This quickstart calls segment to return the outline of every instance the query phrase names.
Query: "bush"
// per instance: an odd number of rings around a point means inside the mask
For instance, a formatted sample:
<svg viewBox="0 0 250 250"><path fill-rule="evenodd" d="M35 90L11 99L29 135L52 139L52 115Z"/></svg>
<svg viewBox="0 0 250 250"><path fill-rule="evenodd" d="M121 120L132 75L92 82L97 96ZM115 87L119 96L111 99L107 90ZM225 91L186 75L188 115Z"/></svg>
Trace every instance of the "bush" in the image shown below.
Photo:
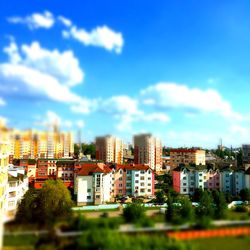
<svg viewBox="0 0 250 250"><path fill-rule="evenodd" d="M127 204L127 205L123 210L123 216L126 222L130 223L134 223L138 222L142 219L144 219L145 215L145 207L139 203L130 203L132 204Z"/></svg>
<svg viewBox="0 0 250 250"><path fill-rule="evenodd" d="M247 212L248 211L246 206L242 205L237 205L234 209L235 212Z"/></svg>

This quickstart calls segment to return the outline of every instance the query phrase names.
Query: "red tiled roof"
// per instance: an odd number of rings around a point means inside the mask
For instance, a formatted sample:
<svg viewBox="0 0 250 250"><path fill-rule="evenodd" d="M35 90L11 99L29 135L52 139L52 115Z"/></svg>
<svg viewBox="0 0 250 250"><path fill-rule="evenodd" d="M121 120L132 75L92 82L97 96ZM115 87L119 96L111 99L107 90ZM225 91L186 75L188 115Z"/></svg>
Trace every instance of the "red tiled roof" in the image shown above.
<svg viewBox="0 0 250 250"><path fill-rule="evenodd" d="M150 167L146 165L140 164L132 164L128 165L124 164L116 164L116 168L117 170L121 169L126 170L124 169L129 170L146 170L150 169Z"/></svg>
<svg viewBox="0 0 250 250"><path fill-rule="evenodd" d="M77 172L77 175L85 176L90 175L93 173L107 173L111 172L111 170L107 165L103 164L86 163L81 165L81 169Z"/></svg>

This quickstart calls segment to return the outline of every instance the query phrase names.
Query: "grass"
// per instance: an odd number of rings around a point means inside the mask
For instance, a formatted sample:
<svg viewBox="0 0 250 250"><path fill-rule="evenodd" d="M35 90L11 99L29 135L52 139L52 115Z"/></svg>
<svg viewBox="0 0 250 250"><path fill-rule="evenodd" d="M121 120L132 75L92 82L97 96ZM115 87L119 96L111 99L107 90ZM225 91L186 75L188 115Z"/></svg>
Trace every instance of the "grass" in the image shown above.
<svg viewBox="0 0 250 250"><path fill-rule="evenodd" d="M27 250L30 246L32 250L32 248L35 244L39 237L34 235L16 235L13 235L9 236L4 236L4 246L13 247L20 246L25 246Z"/></svg>
<svg viewBox="0 0 250 250"><path fill-rule="evenodd" d="M227 212L227 216L226 219L233 220L245 220L250 219L250 217L248 213L249 212L237 212L232 210L228 210Z"/></svg>
<svg viewBox="0 0 250 250"><path fill-rule="evenodd" d="M237 249L242 250L249 249L250 243L250 236L240 236L236 237L229 237L215 238L203 239L188 241L192 244L191 245L195 247L195 249L202 250L206 250L210 249L215 250L219 250L224 249L229 250L233 250Z"/></svg>

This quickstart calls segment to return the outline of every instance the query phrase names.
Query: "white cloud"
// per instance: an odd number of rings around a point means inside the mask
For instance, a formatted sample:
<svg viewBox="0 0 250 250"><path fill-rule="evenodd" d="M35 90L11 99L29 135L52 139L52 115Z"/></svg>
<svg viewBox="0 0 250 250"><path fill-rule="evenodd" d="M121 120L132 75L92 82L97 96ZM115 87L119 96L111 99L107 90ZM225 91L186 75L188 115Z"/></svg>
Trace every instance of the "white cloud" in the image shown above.
<svg viewBox="0 0 250 250"><path fill-rule="evenodd" d="M163 122L165 123L170 121L170 119L166 114L162 113L146 113L143 111L139 109L138 104L139 106L138 100L132 98L128 96L122 95L120 96L114 96L108 99L103 101L101 105L101 111L112 115L118 121L119 121L116 126L119 131L124 131L133 129L132 128L132 123L137 122L151 122L156 121Z"/></svg>
<svg viewBox="0 0 250 250"><path fill-rule="evenodd" d="M76 122L76 126L79 128L83 128L85 126L85 122L82 120L77 120Z"/></svg>
<svg viewBox="0 0 250 250"><path fill-rule="evenodd" d="M40 47L39 43L35 42L30 45L32 46L22 45L21 49L12 41L9 47L5 48L4 50L9 56L9 62L0 64L0 93L11 94L10 88L21 95L25 95L45 97L51 100L66 103L73 105L80 106L85 113L89 113L91 106L91 101L76 94L71 91L70 87L80 83L83 77L83 73L80 68L77 58L75 58L72 51L65 51L61 53L57 50L50 51Z"/></svg>
<svg viewBox="0 0 250 250"><path fill-rule="evenodd" d="M112 30L108 27L104 25L105 26L98 27L94 29L89 32L84 29L80 29L75 26L72 27L68 30L64 30L62 33L64 38L71 38L75 39L83 44L87 46L91 45L95 46L102 47L109 51L114 51L117 53L121 53L123 46L124 42L123 38L122 33L116 32Z"/></svg>
<svg viewBox="0 0 250 250"><path fill-rule="evenodd" d="M55 21L54 17L52 13L48 11L44 11L43 13L34 13L31 15L24 17L19 17L17 16L11 17L7 19L10 23L17 24L24 24L28 26L30 30L41 28L49 29L50 28L54 26Z"/></svg>
<svg viewBox="0 0 250 250"><path fill-rule="evenodd" d="M164 109L175 108L184 109L188 111L209 112L216 113L225 117L230 118L239 119L245 119L239 114L234 112L229 102L223 99L221 95L217 91L213 89L202 90L198 88L191 88L185 85L178 84L174 83L169 83L163 82L151 86L141 91L141 97L144 104L147 105L154 106L155 108Z"/></svg>
<svg viewBox="0 0 250 250"><path fill-rule="evenodd" d="M1 97L0 98L0 106L5 106L6 104L5 100Z"/></svg>
<svg viewBox="0 0 250 250"><path fill-rule="evenodd" d="M236 124L234 124L229 127L229 132L233 134L238 134L236 135L246 139L249 137L249 129L240 125Z"/></svg>
<svg viewBox="0 0 250 250"><path fill-rule="evenodd" d="M30 45L23 44L20 49L17 47L16 43L12 41L9 46L4 48L4 52L8 54L10 62L14 64L18 64L32 68L38 70L42 73L48 74L55 77L64 84L69 86L73 86L82 83L84 77L84 73L80 68L78 59L74 55L73 51L69 50L61 52L56 49L52 50L45 49L40 46L39 42L34 42Z"/></svg>
<svg viewBox="0 0 250 250"><path fill-rule="evenodd" d="M65 26L68 27L72 26L72 21L69 19L63 16L58 16L58 20Z"/></svg>

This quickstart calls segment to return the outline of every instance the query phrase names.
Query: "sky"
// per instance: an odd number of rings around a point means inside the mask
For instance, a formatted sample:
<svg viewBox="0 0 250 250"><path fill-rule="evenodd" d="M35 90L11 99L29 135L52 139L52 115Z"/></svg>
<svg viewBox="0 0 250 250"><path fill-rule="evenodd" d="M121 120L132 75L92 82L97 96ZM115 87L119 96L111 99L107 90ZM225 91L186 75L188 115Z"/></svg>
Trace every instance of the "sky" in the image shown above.
<svg viewBox="0 0 250 250"><path fill-rule="evenodd" d="M95 136L110 134L120 137L126 142L132 142L132 135L139 133L151 133L161 138L164 145L172 147L195 146L210 148L217 147L221 138L226 146L239 146L243 143L250 143L250 113L249 109L250 77L249 63L250 45L250 1L212 0L163 1L131 0L124 1L106 0L73 0L69 1L33 0L0 0L0 117L6 121L9 127L24 129L32 128L47 129L55 122L59 124L62 130L82 131L82 139L86 142L94 141Z"/></svg>

